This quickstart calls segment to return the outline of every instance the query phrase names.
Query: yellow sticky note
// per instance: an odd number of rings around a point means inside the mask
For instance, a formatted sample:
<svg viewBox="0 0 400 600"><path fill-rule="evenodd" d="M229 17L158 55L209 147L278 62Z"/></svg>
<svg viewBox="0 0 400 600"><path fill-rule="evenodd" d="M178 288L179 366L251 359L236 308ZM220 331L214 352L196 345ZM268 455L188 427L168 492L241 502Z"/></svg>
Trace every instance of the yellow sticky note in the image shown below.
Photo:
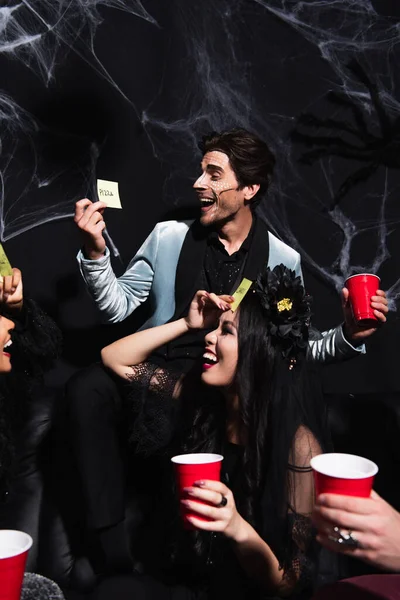
<svg viewBox="0 0 400 600"><path fill-rule="evenodd" d="M243 278L239 286L236 290L232 295L235 301L230 304L230 310L235 311L238 307L240 303L243 299L251 286L253 282L247 278Z"/></svg>
<svg viewBox="0 0 400 600"><path fill-rule="evenodd" d="M2 245L0 243L0 275L3 276L8 276L13 275L13 273L12 268L6 255Z"/></svg>
<svg viewBox="0 0 400 600"><path fill-rule="evenodd" d="M109 207L122 209L119 193L118 182L116 182L98 179L97 182L97 187L98 199L103 202Z"/></svg>

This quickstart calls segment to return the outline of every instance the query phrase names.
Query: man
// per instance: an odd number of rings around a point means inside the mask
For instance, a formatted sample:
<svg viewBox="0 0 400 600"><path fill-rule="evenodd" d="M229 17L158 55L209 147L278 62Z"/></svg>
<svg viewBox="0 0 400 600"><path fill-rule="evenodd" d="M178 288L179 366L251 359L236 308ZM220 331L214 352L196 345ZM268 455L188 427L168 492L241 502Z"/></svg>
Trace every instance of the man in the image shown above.
<svg viewBox="0 0 400 600"><path fill-rule="evenodd" d="M300 255L269 232L265 224L256 214L255 207L268 188L275 160L267 145L254 135L241 129L205 136L200 146L203 153L200 176L193 186L199 198L200 216L196 221L170 221L158 224L131 261L125 273L117 279L112 269L109 254L103 235L105 204L84 199L76 204L75 221L84 235L84 248L78 255L78 262L89 291L107 321L116 322L123 320L148 298L151 303L152 315L142 328L155 326L184 315L195 292L202 289L219 294L232 294L244 277L253 281L266 262L271 268L282 263L302 277ZM116 387L104 370L94 367L74 378L67 389L70 410L71 436L80 465L91 527L99 532L99 539L105 553L111 554L113 547L122 548L119 538L124 511L123 480L116 423L119 413L119 396ZM344 291L343 302L345 324L322 334L321 339L311 342L311 351L318 360L324 361L345 359L363 352L363 340L374 332L375 328L359 329L354 322L348 304L348 293ZM167 345L159 354L158 359L186 371L203 349L204 332L184 336L176 343ZM380 291L371 300L379 322L386 321L387 304L384 292ZM113 496L106 494L111 488Z"/></svg>
<svg viewBox="0 0 400 600"><path fill-rule="evenodd" d="M201 146L203 152L202 173L193 186L198 195L200 203L200 218L196 221L166 221L158 224L131 261L125 273L117 279L111 267L110 256L102 233L105 227L103 213L106 204L85 199L77 202L75 220L84 237L84 250L78 253L78 262L89 291L106 320L110 322L122 321L148 298L154 311L142 328L161 324L184 313L196 290L201 288L217 293L232 294L243 277L254 279L265 261L272 268L282 262L302 277L300 255L269 232L264 222L257 218L254 209L267 189L272 175L275 160L267 145L251 133L240 129L204 137ZM351 357L365 351L359 344L377 328L360 329L353 320L348 301L348 291L343 290L344 325L324 333L322 339L310 343L315 358L324 361ZM384 292L380 291L372 299L372 305L380 322L386 321L387 304Z"/></svg>

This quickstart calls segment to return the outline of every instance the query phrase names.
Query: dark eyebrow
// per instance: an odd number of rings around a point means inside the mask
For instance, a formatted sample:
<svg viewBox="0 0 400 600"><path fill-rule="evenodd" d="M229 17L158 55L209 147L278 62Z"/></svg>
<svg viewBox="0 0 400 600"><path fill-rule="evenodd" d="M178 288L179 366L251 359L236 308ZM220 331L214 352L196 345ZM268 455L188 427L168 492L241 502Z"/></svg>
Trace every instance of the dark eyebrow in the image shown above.
<svg viewBox="0 0 400 600"><path fill-rule="evenodd" d="M207 172L208 170L219 171L221 173L225 172L224 171L223 168L217 165L212 165L214 164L209 163L206 168Z"/></svg>
<svg viewBox="0 0 400 600"><path fill-rule="evenodd" d="M235 328L236 328L236 326L234 322L225 320L223 321L223 325L229 325Z"/></svg>

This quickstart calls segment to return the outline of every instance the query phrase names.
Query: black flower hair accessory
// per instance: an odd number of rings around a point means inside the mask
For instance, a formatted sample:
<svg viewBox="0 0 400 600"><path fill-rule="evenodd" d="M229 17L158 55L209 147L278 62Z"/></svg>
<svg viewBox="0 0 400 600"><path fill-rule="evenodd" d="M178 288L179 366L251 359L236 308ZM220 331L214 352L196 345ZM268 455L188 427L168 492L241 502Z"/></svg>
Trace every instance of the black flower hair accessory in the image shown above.
<svg viewBox="0 0 400 600"><path fill-rule="evenodd" d="M280 348L283 356L291 361L292 368L297 354L307 348L308 342L308 335L311 313L310 305L311 297L305 293L304 287L300 276L296 276L295 272L281 264L272 269L268 268L258 276L253 289L258 296L261 304L266 313L269 325L269 332L274 344Z"/></svg>

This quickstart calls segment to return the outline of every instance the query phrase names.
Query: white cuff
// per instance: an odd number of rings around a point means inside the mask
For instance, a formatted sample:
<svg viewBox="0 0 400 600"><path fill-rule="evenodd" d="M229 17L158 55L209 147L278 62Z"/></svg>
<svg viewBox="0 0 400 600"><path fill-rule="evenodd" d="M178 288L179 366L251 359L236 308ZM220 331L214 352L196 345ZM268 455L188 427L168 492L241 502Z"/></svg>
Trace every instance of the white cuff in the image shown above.
<svg viewBox="0 0 400 600"><path fill-rule="evenodd" d="M97 259L86 259L83 253L80 249L77 256L77 261L86 267L90 268L103 267L105 263L109 261L110 253L108 247L105 248L104 256Z"/></svg>
<svg viewBox="0 0 400 600"><path fill-rule="evenodd" d="M340 328L340 334L342 339L344 343L348 346L354 351L360 354L366 354L366 348L365 343L362 344L358 346L353 346L346 338L344 334L343 327L344 329L344 324L342 324Z"/></svg>

